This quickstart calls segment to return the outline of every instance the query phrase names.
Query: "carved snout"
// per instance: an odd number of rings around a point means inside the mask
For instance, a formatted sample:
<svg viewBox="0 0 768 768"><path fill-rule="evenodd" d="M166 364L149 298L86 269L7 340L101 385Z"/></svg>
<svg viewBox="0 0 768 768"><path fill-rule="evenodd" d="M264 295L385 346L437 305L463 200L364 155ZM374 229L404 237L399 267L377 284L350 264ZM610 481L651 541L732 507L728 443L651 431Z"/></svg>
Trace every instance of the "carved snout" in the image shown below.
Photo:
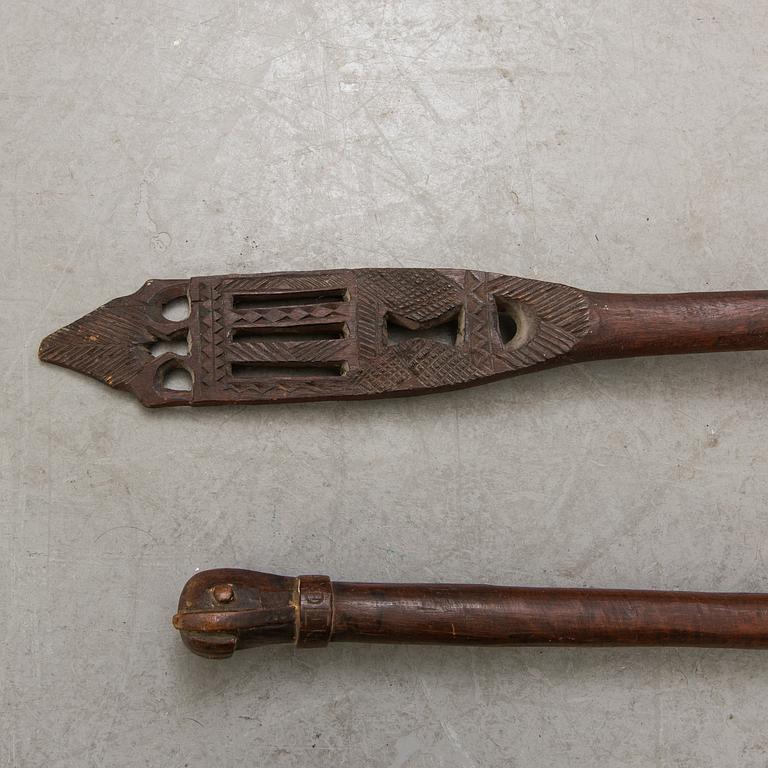
<svg viewBox="0 0 768 768"><path fill-rule="evenodd" d="M330 639L333 595L330 580L324 576L288 577L240 569L216 569L198 573L189 580L182 591L173 624L181 633L185 645L196 654L209 658L226 658L236 650L261 645L279 643L295 643L300 647L315 647L325 645Z"/></svg>

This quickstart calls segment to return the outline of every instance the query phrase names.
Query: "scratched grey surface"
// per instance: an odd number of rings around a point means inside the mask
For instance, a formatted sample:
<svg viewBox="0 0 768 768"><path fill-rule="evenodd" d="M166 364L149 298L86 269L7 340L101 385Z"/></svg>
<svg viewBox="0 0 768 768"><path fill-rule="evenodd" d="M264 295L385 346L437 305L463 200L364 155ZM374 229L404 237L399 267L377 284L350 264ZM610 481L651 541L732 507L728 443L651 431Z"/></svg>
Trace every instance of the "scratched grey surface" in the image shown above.
<svg viewBox="0 0 768 768"><path fill-rule="evenodd" d="M768 654L711 650L516 650L343 647L297 653L287 646L249 652L222 664L197 659L185 652L169 623L179 589L195 569L227 565L364 580L443 580L530 584L740 590L766 590L768 416L765 412L768 353L597 363L421 400L221 410L150 411L84 377L37 363L36 347L42 335L155 276L352 266L463 266L562 281L597 290L698 290L766 287L768 58L765 4L743 0L679 3L453 0L418 2L230 2L217 11L201 0L66 0L54 4L7 0L0 7L0 223L2 263L0 554L0 766L523 766L768 766Z"/></svg>

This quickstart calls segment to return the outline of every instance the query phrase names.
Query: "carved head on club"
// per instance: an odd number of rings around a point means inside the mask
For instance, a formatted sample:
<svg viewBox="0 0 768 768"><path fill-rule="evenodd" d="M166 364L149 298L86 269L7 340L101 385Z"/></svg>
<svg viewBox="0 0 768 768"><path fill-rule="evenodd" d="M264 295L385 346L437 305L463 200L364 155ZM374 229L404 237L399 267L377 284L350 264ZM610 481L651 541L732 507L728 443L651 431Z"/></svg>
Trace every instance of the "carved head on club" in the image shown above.
<svg viewBox="0 0 768 768"><path fill-rule="evenodd" d="M331 626L332 592L330 579L324 576L287 577L242 569L215 569L198 573L187 582L181 594L173 624L181 633L183 641L192 652L208 658L227 658L236 650L265 644L294 643L300 647L322 646L328 642Z"/></svg>

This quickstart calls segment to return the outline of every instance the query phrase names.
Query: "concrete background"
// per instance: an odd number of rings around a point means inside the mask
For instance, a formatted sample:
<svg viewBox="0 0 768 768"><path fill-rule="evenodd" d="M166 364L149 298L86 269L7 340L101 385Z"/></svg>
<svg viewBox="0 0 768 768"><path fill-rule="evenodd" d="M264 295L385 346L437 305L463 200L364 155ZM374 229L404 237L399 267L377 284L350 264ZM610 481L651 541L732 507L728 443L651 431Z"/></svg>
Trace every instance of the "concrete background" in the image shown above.
<svg viewBox="0 0 768 768"><path fill-rule="evenodd" d="M614 362L562 369L462 392L406 401L154 412L79 375L36 362L40 337L115 296L133 292L145 279L225 272L355 266L463 266L562 281L597 290L670 291L767 287L768 12L764 3L735 0L681 3L465 0L320 2L5 0L0 7L1 454L0 590L0 766L595 766L768 766L768 654L713 650L506 650L347 646L297 653L287 646L252 651L220 664L186 653L169 623L181 585L198 568L235 565L291 574L317 571L348 580L447 580L526 584L741 590L766 590L767 353L753 353Z"/></svg>

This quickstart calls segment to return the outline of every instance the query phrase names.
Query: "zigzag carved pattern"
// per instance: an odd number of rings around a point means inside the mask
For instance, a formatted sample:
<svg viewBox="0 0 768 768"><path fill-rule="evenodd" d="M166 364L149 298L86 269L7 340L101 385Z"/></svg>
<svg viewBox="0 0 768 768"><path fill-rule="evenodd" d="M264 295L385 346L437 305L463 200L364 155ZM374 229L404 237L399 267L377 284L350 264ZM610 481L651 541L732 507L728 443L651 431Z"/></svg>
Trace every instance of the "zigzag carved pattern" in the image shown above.
<svg viewBox="0 0 768 768"><path fill-rule="evenodd" d="M483 372L489 372L493 370L493 339L492 316L485 277L485 273L467 272L465 279L465 295L464 342L468 346L470 356L477 369Z"/></svg>
<svg viewBox="0 0 768 768"><path fill-rule="evenodd" d="M264 309L265 310L251 309L234 311L230 314L236 320L242 320L251 323L262 321L270 323L279 323L283 321L299 322L306 319L327 319L337 314L342 314L343 305L336 303L330 304L305 305L293 307Z"/></svg>
<svg viewBox="0 0 768 768"><path fill-rule="evenodd" d="M200 293L205 296L198 313L200 333L200 370L202 383L206 386L210 386L223 380L226 375L226 369L224 365L225 347L227 332L223 317L223 310L221 306L221 284L210 284L200 283Z"/></svg>
<svg viewBox="0 0 768 768"><path fill-rule="evenodd" d="M294 398L309 398L318 397L336 391L342 396L349 394L349 382L341 377L339 379L299 380L294 381L286 379L233 379L229 387L233 392L246 394L250 397L257 396L261 397L266 396L277 395Z"/></svg>
<svg viewBox="0 0 768 768"><path fill-rule="evenodd" d="M205 320L201 324L202 348L208 350L202 363L206 383L216 384L234 392L248 392L249 396L311 396L330 385L325 381L316 383L310 379L286 380L276 376L266 379L234 380L228 372L232 362L297 363L345 362L350 352L350 340L300 341L230 341L229 328L257 324L262 327L273 325L310 324L314 320L323 322L348 320L349 302L334 302L263 308L255 307L233 311L226 297L238 293L252 296L257 300L260 295L310 291L349 290L351 272L345 270L320 273L279 273L263 275L226 277L210 289L204 310Z"/></svg>
<svg viewBox="0 0 768 768"><path fill-rule="evenodd" d="M221 305L221 298L222 292L221 283L211 287L213 313L212 311L212 329L214 340L214 379L217 383L222 381L226 375L226 368L224 364L227 334L227 328L224 321L224 311Z"/></svg>
<svg viewBox="0 0 768 768"><path fill-rule="evenodd" d="M215 366L215 336L213 331L212 304L212 291L209 285L201 283L199 287L200 296L205 295L198 312L199 338L199 347L200 383L209 387L213 382Z"/></svg>
<svg viewBox="0 0 768 768"><path fill-rule="evenodd" d="M418 269L386 270L366 269L300 273L192 278L190 296L193 303L192 352L185 364L194 373L194 399L203 403L338 398L413 393L477 383L492 376L543 365L569 351L589 328L590 312L586 294L563 285L471 271ZM162 304L181 290L186 281L149 281L137 294L114 301L49 336L41 345L41 358L77 370L114 386L133 389L146 405L178 404L157 388L152 358L144 345L182 330L176 324L161 319ZM347 361L350 372L339 376L233 380L229 374L231 362L320 362ZM231 341L229 332L234 328L324 324L345 323L350 337L323 341ZM387 314L416 330L442 321L462 307L464 316L464 335L454 347L429 339L417 338L387 346L382 328ZM333 291L349 291L349 301L231 309L230 294L273 294L264 299L274 303L274 294L298 292ZM530 319L531 336L522 346L502 345L495 319L497 297L520 303Z"/></svg>

